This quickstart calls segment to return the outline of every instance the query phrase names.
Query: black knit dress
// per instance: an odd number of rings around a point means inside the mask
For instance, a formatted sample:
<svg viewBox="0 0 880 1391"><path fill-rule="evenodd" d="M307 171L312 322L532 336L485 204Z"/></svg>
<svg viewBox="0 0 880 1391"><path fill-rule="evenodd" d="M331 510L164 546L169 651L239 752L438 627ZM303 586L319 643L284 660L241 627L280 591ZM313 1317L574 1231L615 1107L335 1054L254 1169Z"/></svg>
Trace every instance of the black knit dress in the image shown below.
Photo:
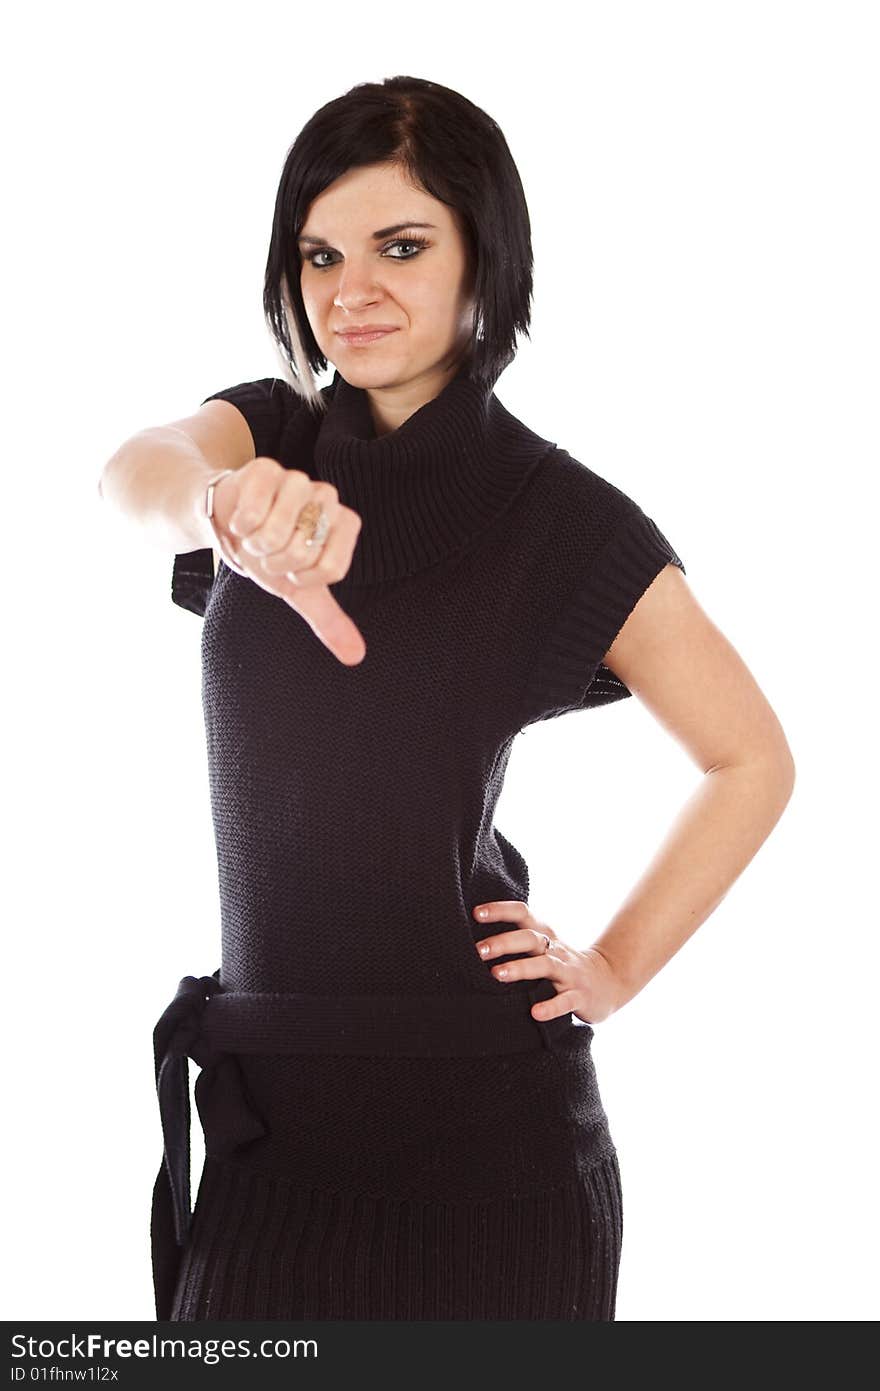
<svg viewBox="0 0 880 1391"><path fill-rule="evenodd" d="M175 557L173 600L202 616L202 690L221 907L220 969L184 978L153 1034L165 1153L154 1191L151 1229L157 1317L168 1319L614 1319L622 1230L621 1176L590 1053L594 1029L572 1016L538 1022L529 1008L556 993L551 981L498 982L474 943L506 928L471 916L476 903L529 898L528 865L493 820L514 738L525 725L631 695L602 659L636 601L666 563L684 566L654 522L624 493L514 418L492 392L462 372L395 431L375 437L366 394L335 373L319 419L281 379L261 379L215 393L243 411L260 454L329 481L364 520L350 569L333 591L364 634L367 656L354 668L338 662L290 605L221 564L215 579L209 549ZM200 1064L195 1093L207 1152L190 1220L188 1057Z"/></svg>

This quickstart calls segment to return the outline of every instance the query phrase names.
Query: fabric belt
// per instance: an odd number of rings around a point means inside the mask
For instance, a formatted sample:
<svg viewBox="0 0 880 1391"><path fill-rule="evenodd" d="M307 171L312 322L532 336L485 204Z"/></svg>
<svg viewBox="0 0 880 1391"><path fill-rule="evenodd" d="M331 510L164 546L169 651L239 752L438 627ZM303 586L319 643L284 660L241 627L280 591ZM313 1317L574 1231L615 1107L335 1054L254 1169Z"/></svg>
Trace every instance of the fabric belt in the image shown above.
<svg viewBox="0 0 880 1391"><path fill-rule="evenodd" d="M157 1320L169 1320L182 1256L191 1222L189 1058L202 1068L195 1082L196 1101L206 1135L210 1134L213 1153L223 1158L269 1132L249 1098L236 1054L324 1054L432 1057L476 1057L554 1047L574 1027L571 1013L544 1022L534 1019L530 1006L557 993L551 981L541 977L503 995L465 994L450 996L330 996L228 991L220 984L220 967L211 976L185 976L153 1030L155 1076L163 1136L163 1160L153 1188L151 1219L152 1264Z"/></svg>

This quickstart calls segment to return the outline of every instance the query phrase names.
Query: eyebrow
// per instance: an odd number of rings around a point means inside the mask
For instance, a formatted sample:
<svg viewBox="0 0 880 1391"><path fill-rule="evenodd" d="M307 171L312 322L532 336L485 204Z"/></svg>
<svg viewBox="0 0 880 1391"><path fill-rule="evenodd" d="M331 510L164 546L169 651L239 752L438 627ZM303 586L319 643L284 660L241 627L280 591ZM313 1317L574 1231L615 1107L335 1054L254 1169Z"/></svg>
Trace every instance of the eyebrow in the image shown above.
<svg viewBox="0 0 880 1391"><path fill-rule="evenodd" d="M379 240L385 237L410 228L417 228L436 229L434 224L415 221L409 221L396 224L375 231L372 235L372 240ZM314 236L302 235L298 239L298 243L305 243L325 246L330 244L323 238Z"/></svg>

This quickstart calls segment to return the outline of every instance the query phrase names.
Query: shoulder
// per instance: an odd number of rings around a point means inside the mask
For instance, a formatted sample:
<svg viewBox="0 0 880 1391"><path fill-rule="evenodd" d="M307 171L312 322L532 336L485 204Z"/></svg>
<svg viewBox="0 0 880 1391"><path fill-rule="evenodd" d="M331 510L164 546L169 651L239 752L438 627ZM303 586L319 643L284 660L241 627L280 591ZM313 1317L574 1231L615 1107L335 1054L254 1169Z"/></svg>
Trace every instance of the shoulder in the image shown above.
<svg viewBox="0 0 880 1391"><path fill-rule="evenodd" d="M586 465L559 444L537 432L506 408L494 393L491 398L489 419L491 435L504 455L516 459L529 486L525 489L530 519L537 528L561 528L562 534L580 529L585 543L597 542L623 520L640 510L635 500L604 476Z"/></svg>
<svg viewBox="0 0 880 1391"><path fill-rule="evenodd" d="M619 486L575 457L562 446L556 445L544 460L544 484L557 500L595 516L606 518L612 522L622 519L639 509L636 501Z"/></svg>
<svg viewBox="0 0 880 1391"><path fill-rule="evenodd" d="M570 711L610 703L632 694L619 675L605 663L605 657L627 619L655 579L668 565L686 571L682 560L655 520L624 490L558 447L544 462L536 502L538 557L533 574L534 587L546 593L546 614L519 714L520 726ZM656 608L649 617L656 623Z"/></svg>
<svg viewBox="0 0 880 1391"><path fill-rule="evenodd" d="M559 577L563 584L588 570L610 542L630 528L642 529L648 519L639 503L622 488L557 444L544 456L533 478L529 501L530 524L540 549L556 556L564 573Z"/></svg>

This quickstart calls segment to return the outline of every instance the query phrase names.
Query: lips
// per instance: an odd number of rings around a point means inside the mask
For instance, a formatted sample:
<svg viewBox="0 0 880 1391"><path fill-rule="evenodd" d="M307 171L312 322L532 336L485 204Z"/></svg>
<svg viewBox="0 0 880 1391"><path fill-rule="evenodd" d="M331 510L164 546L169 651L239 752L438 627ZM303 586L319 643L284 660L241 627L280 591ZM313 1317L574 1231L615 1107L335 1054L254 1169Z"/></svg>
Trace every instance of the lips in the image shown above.
<svg viewBox="0 0 880 1391"><path fill-rule="evenodd" d="M355 345L377 341L388 336L397 330L392 326L391 328L380 328L365 330L340 331L337 335L342 342Z"/></svg>

